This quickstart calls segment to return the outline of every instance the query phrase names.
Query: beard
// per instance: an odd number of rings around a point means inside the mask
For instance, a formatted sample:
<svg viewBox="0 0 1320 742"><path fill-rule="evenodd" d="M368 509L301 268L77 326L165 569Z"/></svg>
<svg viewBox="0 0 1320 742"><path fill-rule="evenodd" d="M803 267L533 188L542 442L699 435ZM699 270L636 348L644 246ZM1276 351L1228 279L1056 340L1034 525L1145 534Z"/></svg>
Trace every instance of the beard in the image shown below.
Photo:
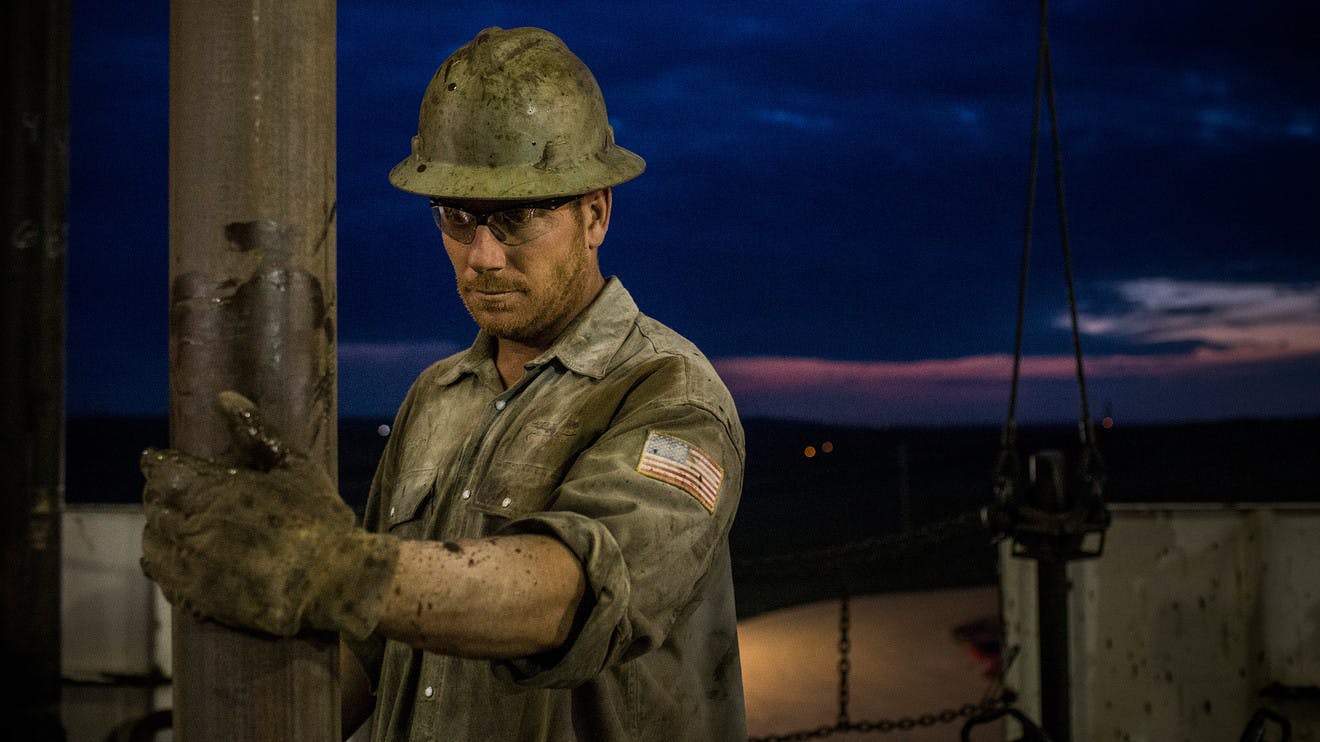
<svg viewBox="0 0 1320 742"><path fill-rule="evenodd" d="M530 280L489 274L480 274L458 285L458 292L463 303L478 326L495 337L527 345L548 347L582 309L583 292L592 274L584 235L580 235L568 258L553 265L548 272ZM482 294L508 292L508 298L492 299Z"/></svg>

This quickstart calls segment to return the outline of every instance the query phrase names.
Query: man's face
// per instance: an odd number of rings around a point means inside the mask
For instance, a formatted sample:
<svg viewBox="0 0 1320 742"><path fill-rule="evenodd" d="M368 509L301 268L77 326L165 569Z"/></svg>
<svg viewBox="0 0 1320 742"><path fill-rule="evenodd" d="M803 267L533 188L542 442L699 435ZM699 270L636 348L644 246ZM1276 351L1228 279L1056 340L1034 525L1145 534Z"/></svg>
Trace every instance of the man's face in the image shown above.
<svg viewBox="0 0 1320 742"><path fill-rule="evenodd" d="M607 220L608 196L598 191L554 210L538 212L535 218L542 221L531 240L512 246L502 243L488 225L478 226L469 244L444 233L443 242L455 271L458 293L477 325L496 337L543 349L549 346L572 320L593 300L603 284L596 252L604 233L599 208L603 202ZM472 201L457 204L463 209L478 214L510 206L502 203Z"/></svg>

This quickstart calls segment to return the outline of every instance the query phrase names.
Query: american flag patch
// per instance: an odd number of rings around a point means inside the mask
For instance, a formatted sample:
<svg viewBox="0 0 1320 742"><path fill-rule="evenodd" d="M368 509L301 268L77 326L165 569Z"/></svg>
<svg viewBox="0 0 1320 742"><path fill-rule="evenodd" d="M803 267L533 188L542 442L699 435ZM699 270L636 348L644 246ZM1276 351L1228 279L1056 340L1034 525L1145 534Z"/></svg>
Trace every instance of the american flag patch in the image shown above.
<svg viewBox="0 0 1320 742"><path fill-rule="evenodd" d="M653 478L677 486L692 495L710 512L714 511L723 474L722 468L698 448L680 439L657 432L651 432L646 441L636 471Z"/></svg>

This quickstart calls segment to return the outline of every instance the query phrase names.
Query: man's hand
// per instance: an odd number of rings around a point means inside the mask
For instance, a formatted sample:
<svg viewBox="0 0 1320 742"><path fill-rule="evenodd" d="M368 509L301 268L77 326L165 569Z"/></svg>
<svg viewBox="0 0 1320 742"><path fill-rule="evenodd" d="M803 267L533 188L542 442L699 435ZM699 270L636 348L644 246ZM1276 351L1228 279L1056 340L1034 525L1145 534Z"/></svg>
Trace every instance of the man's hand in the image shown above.
<svg viewBox="0 0 1320 742"><path fill-rule="evenodd" d="M289 637L306 628L340 631L361 638L370 633L377 623L384 595L398 558L398 540L356 529L353 515L319 465L289 451L265 430L255 406L240 395L225 391L220 398L240 443L256 466L266 470L227 467L177 451L148 449L141 456L146 517L141 564L145 574L158 583L170 602L190 612L232 625Z"/></svg>

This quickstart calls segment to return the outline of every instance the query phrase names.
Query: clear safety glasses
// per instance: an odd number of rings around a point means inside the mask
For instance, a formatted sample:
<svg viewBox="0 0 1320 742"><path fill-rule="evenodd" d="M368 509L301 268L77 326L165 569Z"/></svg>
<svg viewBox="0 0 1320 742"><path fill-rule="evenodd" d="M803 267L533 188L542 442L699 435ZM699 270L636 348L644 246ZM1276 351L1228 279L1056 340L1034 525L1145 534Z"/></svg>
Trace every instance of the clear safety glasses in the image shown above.
<svg viewBox="0 0 1320 742"><path fill-rule="evenodd" d="M553 222L547 218L548 213L579 199L581 195L572 195L532 202L521 203L515 206L489 211L469 211L437 198L430 198L430 208L436 224L443 234L464 244L469 244L475 239L477 227L486 225L496 239L508 247L525 243L537 238L549 230Z"/></svg>

